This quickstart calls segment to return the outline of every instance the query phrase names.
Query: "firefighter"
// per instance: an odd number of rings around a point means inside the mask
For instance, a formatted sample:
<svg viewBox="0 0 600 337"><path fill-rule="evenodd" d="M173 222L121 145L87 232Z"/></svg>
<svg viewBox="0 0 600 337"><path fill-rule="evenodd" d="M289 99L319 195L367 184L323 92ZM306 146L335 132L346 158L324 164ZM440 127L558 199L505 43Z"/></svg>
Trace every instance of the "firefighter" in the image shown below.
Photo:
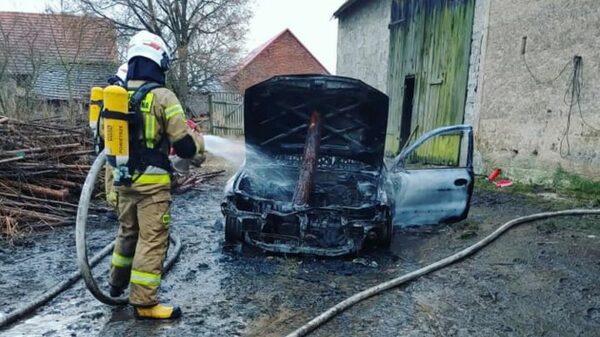
<svg viewBox="0 0 600 337"><path fill-rule="evenodd" d="M129 127L129 153L126 172L116 168L113 161L113 173L118 196L119 230L112 258L112 263L109 283L111 297L120 296L129 284L130 289L129 302L134 308L135 317L150 319L172 319L181 316L181 310L176 306L160 304L157 295L161 281L163 263L167 251L169 226L171 222L170 210L171 202L170 186L171 182L171 166L167 155L171 146L180 158L191 158L205 150L202 136L195 135L188 130L183 109L179 101L173 92L165 88L165 73L168 69L170 61L168 48L161 38L146 31L141 31L131 38L127 53L128 66L127 79L127 88L129 95L129 110L136 109L134 101L146 90L135 113L139 114L140 118L129 119L127 123L139 123ZM114 113L103 115L104 123L111 117L116 118Z"/></svg>

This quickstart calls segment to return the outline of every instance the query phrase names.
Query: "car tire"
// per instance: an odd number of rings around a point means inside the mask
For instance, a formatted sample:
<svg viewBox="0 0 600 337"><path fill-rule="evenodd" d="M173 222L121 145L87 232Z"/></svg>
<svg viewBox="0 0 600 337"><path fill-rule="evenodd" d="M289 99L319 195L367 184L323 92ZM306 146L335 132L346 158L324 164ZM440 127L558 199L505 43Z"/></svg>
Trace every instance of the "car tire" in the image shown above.
<svg viewBox="0 0 600 337"><path fill-rule="evenodd" d="M225 216L225 241L228 243L235 243L241 241L242 236L241 229L241 225L237 218L229 216Z"/></svg>

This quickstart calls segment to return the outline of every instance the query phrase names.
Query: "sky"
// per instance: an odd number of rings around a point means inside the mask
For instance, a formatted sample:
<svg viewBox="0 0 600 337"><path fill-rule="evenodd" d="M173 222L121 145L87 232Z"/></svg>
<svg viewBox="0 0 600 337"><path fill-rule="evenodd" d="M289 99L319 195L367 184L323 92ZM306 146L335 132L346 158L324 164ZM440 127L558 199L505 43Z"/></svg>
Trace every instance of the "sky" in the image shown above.
<svg viewBox="0 0 600 337"><path fill-rule="evenodd" d="M254 16L250 23L250 29L247 46L252 46L251 49L262 44L286 28L290 29L298 38L325 66L331 73L335 73L337 38L337 20L333 18L333 14L345 0L254 0Z"/></svg>
<svg viewBox="0 0 600 337"><path fill-rule="evenodd" d="M250 29L247 36L246 48L248 52L267 41L288 27L331 73L335 73L337 37L337 21L331 16L335 11L346 0L252 0L254 16L250 22ZM43 12L47 4L58 4L61 0L0 0L0 10L6 11Z"/></svg>

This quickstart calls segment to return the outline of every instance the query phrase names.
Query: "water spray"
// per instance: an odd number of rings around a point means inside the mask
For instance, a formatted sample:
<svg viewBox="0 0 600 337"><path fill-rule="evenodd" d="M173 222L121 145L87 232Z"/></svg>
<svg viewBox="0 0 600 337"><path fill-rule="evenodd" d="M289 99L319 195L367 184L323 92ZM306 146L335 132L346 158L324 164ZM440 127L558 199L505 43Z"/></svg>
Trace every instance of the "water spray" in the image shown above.
<svg viewBox="0 0 600 337"><path fill-rule="evenodd" d="M226 160L237 167L243 164L245 152L244 143L241 141L232 140L213 135L204 135L203 137L206 151L214 155L222 158Z"/></svg>

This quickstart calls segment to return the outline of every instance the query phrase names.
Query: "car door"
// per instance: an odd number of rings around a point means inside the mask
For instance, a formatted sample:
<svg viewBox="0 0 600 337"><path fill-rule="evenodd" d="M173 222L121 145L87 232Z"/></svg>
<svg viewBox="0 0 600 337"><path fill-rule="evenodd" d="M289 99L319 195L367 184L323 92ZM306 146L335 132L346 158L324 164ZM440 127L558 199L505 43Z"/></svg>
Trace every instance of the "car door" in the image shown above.
<svg viewBox="0 0 600 337"><path fill-rule="evenodd" d="M393 221L394 225L403 227L410 226L428 225L457 222L467 217L474 183L474 176L472 164L473 154L473 136L472 127L468 125L457 125L437 129L427 132L411 145L404 149L394 161L387 173L388 196L392 198Z"/></svg>

